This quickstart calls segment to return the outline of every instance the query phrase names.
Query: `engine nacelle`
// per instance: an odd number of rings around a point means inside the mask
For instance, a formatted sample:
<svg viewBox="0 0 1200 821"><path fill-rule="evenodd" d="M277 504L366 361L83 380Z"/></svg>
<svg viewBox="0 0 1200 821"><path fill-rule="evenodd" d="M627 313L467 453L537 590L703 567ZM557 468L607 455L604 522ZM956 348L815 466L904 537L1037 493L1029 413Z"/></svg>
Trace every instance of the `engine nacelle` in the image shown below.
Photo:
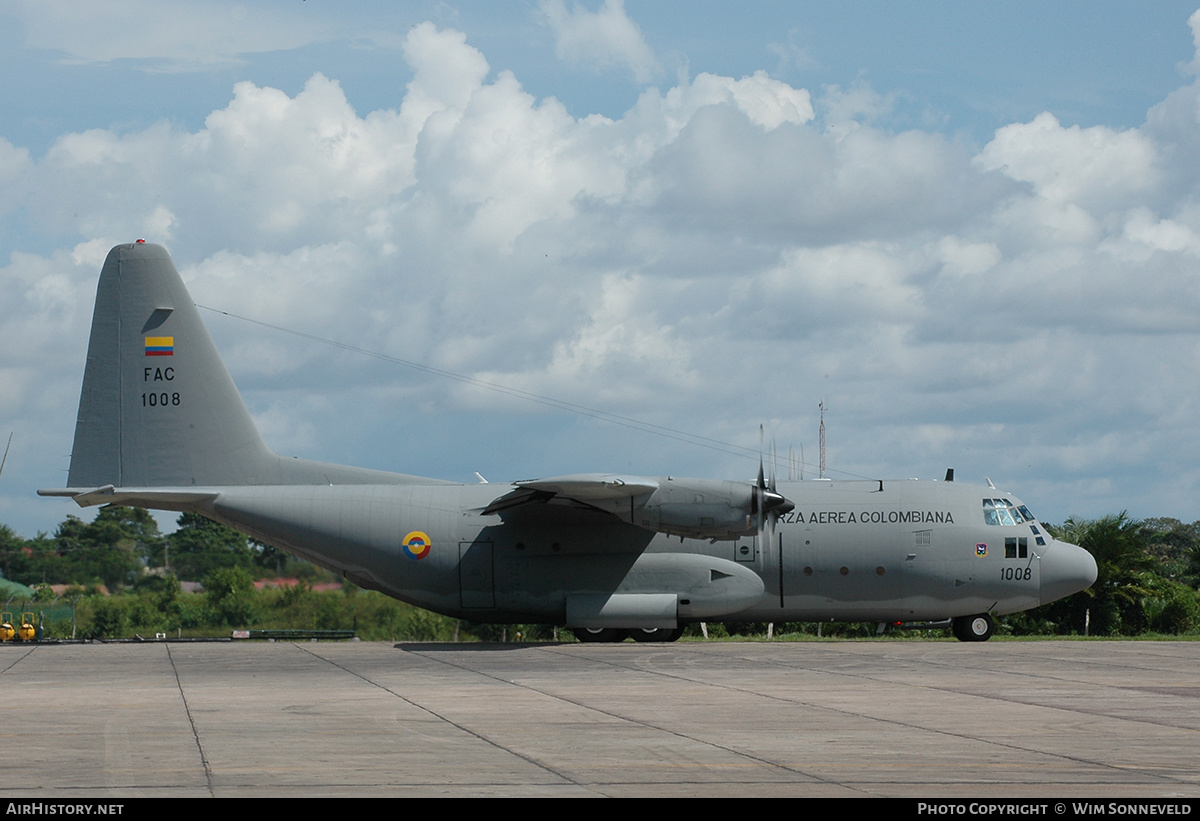
<svg viewBox="0 0 1200 821"><path fill-rule="evenodd" d="M756 533L756 496L758 489L752 484L718 480L692 479L676 479L669 477L661 480L658 488L642 500L635 499L624 519L638 526L673 535L705 539L732 540Z"/></svg>
<svg viewBox="0 0 1200 821"><path fill-rule="evenodd" d="M501 514L535 503L556 503L579 504L609 513L626 522L650 530L683 537L719 540L733 540L756 533L769 517L793 510L794 504L762 482L754 483L700 479L656 478L610 474L579 474L518 482L515 489L495 499L480 511L484 515Z"/></svg>

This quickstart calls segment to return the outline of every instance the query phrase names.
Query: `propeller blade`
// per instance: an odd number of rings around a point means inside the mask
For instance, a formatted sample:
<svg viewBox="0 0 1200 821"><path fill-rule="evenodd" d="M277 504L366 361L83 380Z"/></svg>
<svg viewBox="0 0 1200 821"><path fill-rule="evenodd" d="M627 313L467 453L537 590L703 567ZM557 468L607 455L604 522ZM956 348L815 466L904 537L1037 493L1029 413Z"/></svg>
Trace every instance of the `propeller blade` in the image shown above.
<svg viewBox="0 0 1200 821"><path fill-rule="evenodd" d="M752 498L752 502L756 517L756 534L761 544L763 534L765 518L765 498L766 486L764 470L764 428L760 423L760 461L758 474Z"/></svg>
<svg viewBox="0 0 1200 821"><path fill-rule="evenodd" d="M762 424L760 424L760 461L757 480L757 487L762 488L766 487L764 472L764 429Z"/></svg>

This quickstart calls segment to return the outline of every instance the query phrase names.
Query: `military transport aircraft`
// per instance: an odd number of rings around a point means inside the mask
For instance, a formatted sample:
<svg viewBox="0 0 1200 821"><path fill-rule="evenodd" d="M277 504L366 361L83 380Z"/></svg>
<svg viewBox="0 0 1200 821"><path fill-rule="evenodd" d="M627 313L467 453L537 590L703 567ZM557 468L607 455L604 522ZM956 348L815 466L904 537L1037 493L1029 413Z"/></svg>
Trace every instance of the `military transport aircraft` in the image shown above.
<svg viewBox="0 0 1200 821"><path fill-rule="evenodd" d="M111 249L100 275L67 488L38 491L41 495L70 497L82 506L106 504L198 513L340 574L357 584L440 613L477 622L565 623L584 641L674 641L688 623L704 621L850 621L945 623L962 640L985 641L994 630L992 615L1025 610L1085 589L1095 581L1098 567L1085 549L1056 540L1018 498L1008 492L947 481L766 481L725 481L612 474L578 474L506 484L465 484L283 457L267 449L166 249L140 240Z"/></svg>

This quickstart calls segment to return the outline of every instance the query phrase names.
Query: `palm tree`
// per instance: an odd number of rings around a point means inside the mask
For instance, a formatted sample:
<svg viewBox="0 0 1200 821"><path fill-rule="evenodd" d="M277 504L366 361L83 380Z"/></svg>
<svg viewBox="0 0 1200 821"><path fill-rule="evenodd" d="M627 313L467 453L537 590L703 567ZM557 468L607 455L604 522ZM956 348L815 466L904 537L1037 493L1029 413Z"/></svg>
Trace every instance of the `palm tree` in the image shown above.
<svg viewBox="0 0 1200 821"><path fill-rule="evenodd" d="M1096 561L1098 570L1097 580L1089 589L1067 600L1074 611L1081 603L1090 610L1091 633L1099 635L1131 634L1139 632L1147 626L1143 604L1145 599L1154 594L1149 576L1155 561L1148 553L1141 532L1141 522L1130 518L1126 512L1093 520L1068 519L1063 525L1052 529L1053 535L1058 539L1078 545L1088 550Z"/></svg>

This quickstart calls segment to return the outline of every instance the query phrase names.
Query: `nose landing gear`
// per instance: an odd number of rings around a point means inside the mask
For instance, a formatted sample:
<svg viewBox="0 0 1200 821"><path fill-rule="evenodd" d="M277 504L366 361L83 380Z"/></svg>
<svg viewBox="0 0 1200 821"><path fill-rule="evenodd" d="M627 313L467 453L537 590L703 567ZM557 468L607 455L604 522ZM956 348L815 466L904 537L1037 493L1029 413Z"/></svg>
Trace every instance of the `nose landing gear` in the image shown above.
<svg viewBox="0 0 1200 821"><path fill-rule="evenodd" d="M993 634L995 629L994 621L989 614L978 614L978 615L954 618L951 623L952 631L956 638L965 642L980 642L988 640Z"/></svg>

